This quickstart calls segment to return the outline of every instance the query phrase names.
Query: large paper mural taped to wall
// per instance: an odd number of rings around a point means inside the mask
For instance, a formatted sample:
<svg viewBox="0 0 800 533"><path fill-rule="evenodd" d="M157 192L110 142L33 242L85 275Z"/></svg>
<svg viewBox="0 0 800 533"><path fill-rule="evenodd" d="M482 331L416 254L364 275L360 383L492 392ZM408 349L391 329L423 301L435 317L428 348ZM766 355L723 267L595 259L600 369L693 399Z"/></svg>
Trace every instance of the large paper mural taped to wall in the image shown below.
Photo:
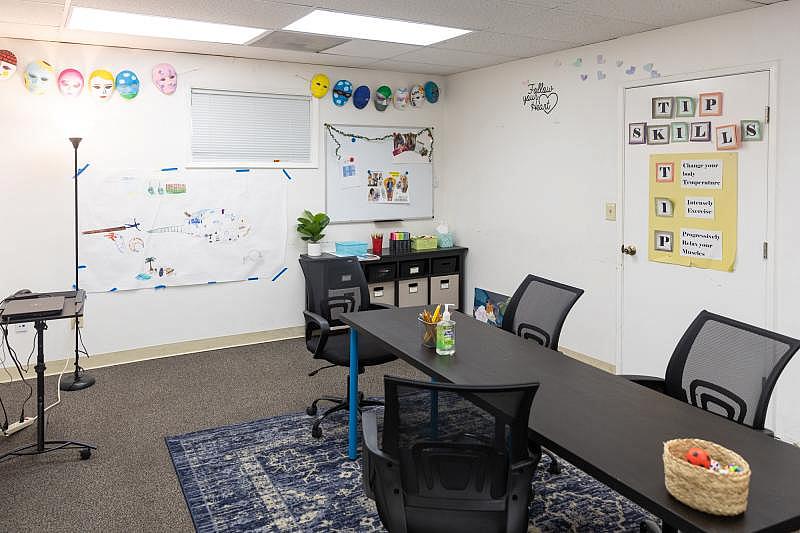
<svg viewBox="0 0 800 533"><path fill-rule="evenodd" d="M106 171L92 167L79 176L80 184L79 238L80 244L80 287L93 292L200 284L271 277L284 266L287 231L287 181L281 172L273 170L238 172L231 170L139 171Z"/></svg>

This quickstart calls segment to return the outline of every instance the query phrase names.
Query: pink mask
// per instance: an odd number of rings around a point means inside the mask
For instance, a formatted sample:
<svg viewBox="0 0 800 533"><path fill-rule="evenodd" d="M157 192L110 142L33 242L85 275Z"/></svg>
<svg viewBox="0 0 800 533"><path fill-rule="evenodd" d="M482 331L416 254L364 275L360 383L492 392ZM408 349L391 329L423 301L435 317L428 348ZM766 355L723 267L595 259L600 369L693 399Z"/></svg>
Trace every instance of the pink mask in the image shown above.
<svg viewBox="0 0 800 533"><path fill-rule="evenodd" d="M153 82L156 86L163 94L168 95L175 93L177 86L177 73L175 69L172 65L165 63L154 66L152 72L152 78Z"/></svg>
<svg viewBox="0 0 800 533"><path fill-rule="evenodd" d="M82 74L77 69L64 69L59 75L58 80L58 88L62 95L70 97L76 97L80 95L84 86L84 79Z"/></svg>

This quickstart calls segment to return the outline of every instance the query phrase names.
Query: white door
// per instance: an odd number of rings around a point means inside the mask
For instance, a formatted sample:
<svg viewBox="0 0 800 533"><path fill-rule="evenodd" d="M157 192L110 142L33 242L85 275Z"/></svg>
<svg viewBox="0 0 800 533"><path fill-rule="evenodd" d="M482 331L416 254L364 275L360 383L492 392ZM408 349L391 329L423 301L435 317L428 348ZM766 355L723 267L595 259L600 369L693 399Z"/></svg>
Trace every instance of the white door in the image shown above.
<svg viewBox="0 0 800 533"><path fill-rule="evenodd" d="M769 71L747 73L625 89L625 129L629 123L641 122L658 123L711 121L712 142L686 142L661 145L631 145L626 143L624 150L623 245L637 247L636 255L622 255L622 305L619 373L664 376L668 360L678 340L699 311L703 309L764 327L767 317L767 265L763 248L768 229L768 149L767 126L764 122L769 99ZM648 261L649 232L648 219L651 206L649 192L649 163L651 154L672 153L715 152L714 127L749 120L762 120L763 141L742 142L738 152L738 239L734 270L729 272ZM674 96L695 96L710 92L723 92L723 116L663 119L651 119L651 102L653 97ZM684 205L675 205L674 209L684 209Z"/></svg>

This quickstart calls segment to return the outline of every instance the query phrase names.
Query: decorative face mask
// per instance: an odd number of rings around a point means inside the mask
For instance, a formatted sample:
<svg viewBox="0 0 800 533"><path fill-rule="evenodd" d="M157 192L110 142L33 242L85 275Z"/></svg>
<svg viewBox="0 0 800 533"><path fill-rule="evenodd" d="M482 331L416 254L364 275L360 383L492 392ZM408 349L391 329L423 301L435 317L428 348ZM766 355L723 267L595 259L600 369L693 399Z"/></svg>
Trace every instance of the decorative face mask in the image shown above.
<svg viewBox="0 0 800 533"><path fill-rule="evenodd" d="M381 112L386 110L392 97L392 92L389 87L384 85L378 88L375 93L374 100L374 104L376 109Z"/></svg>
<svg viewBox="0 0 800 533"><path fill-rule="evenodd" d="M80 95L84 86L84 79L82 74L78 70L70 68L64 70L59 74L57 83L59 91L63 96L72 97L76 97Z"/></svg>
<svg viewBox="0 0 800 533"><path fill-rule="evenodd" d="M424 89L422 85L415 85L411 88L410 97L410 103L411 107L421 107L425 101Z"/></svg>
<svg viewBox="0 0 800 533"><path fill-rule="evenodd" d="M163 63L155 66L152 71L152 79L157 88L165 95L171 95L175 93L177 89L177 73L175 69L171 64Z"/></svg>
<svg viewBox="0 0 800 533"><path fill-rule="evenodd" d="M324 97L328 93L330 85L330 79L324 74L319 73L314 75L310 83L310 89L312 96L319 99Z"/></svg>
<svg viewBox="0 0 800 533"><path fill-rule="evenodd" d="M101 101L106 101L110 99L114 90L114 77L112 73L106 70L99 69L92 72L89 77L90 93Z"/></svg>
<svg viewBox="0 0 800 533"><path fill-rule="evenodd" d="M11 51L0 49L0 80L10 79L16 71L17 67L17 58Z"/></svg>
<svg viewBox="0 0 800 533"><path fill-rule="evenodd" d="M426 99L431 103L436 103L439 98L439 88L437 84L432 81L428 81L425 85L424 90Z"/></svg>
<svg viewBox="0 0 800 533"><path fill-rule="evenodd" d="M336 106L344 106L353 94L353 88L351 82L347 80L338 80L334 87L332 96L333 102Z"/></svg>
<svg viewBox="0 0 800 533"><path fill-rule="evenodd" d="M38 60L31 63L27 66L24 78L25 80L25 85L29 92L36 95L41 95L45 93L52 84L55 77L55 69L48 63L42 60Z"/></svg>
<svg viewBox="0 0 800 533"><path fill-rule="evenodd" d="M369 87L363 85L356 88L356 89L353 95L353 100L354 106L358 109L362 109L367 106L370 100L370 91Z"/></svg>
<svg viewBox="0 0 800 533"><path fill-rule="evenodd" d="M401 87L396 89L394 97L394 105L396 109L401 110L405 109L409 102L409 93L408 89L404 87Z"/></svg>
<svg viewBox="0 0 800 533"><path fill-rule="evenodd" d="M129 100L134 98L138 95L140 88L140 82L138 76L133 72L129 70L123 70L117 74L115 81L117 91L122 98Z"/></svg>

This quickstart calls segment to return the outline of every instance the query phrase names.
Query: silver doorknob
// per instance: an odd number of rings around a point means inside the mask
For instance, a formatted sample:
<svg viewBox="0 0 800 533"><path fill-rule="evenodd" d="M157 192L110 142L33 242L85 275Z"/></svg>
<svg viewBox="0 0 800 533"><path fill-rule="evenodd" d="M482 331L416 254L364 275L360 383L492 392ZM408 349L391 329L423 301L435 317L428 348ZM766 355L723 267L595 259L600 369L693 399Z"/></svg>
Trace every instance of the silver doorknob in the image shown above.
<svg viewBox="0 0 800 533"><path fill-rule="evenodd" d="M622 253L628 255L632 256L636 255L637 251L636 247L632 245L622 245L621 249Z"/></svg>

